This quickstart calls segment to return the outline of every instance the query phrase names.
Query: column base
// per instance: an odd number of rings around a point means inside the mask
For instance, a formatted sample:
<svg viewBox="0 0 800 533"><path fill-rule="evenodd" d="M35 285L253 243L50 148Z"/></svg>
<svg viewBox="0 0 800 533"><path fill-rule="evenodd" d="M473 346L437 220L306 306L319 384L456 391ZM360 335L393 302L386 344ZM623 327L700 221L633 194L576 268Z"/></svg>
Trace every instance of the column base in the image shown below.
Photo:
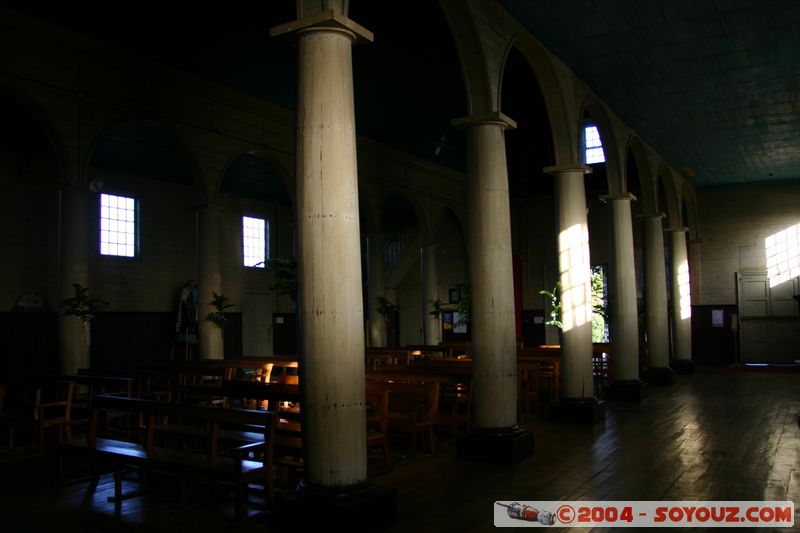
<svg viewBox="0 0 800 533"><path fill-rule="evenodd" d="M371 482L345 487L328 487L310 486L303 481L298 486L294 494L287 494L282 498L276 497L275 511L269 521L270 528L280 531L327 530L332 523L351 531L373 531L385 528L396 521L396 489L378 488Z"/></svg>
<svg viewBox="0 0 800 533"><path fill-rule="evenodd" d="M611 382L608 388L607 387L605 398L608 400L615 400L622 401L637 402L641 400L641 394L642 382L639 380L628 380L624 381L620 380L616 380Z"/></svg>
<svg viewBox="0 0 800 533"><path fill-rule="evenodd" d="M674 369L676 373L685 375L689 374L693 374L695 370L695 363L691 360L673 360L670 366Z"/></svg>
<svg viewBox="0 0 800 533"><path fill-rule="evenodd" d="M671 367L659 367L657 368L648 368L644 374L644 381L649 384L666 386L674 384L676 380L675 373Z"/></svg>
<svg viewBox="0 0 800 533"><path fill-rule="evenodd" d="M551 407L551 419L560 422L587 424L592 424L605 419L605 405L604 401L593 398L582 398L574 399L566 398Z"/></svg>
<svg viewBox="0 0 800 533"><path fill-rule="evenodd" d="M509 428L474 428L459 442L458 449L459 455L467 459L478 461L507 464L516 463L533 455L534 449L534 439L532 433L517 426Z"/></svg>

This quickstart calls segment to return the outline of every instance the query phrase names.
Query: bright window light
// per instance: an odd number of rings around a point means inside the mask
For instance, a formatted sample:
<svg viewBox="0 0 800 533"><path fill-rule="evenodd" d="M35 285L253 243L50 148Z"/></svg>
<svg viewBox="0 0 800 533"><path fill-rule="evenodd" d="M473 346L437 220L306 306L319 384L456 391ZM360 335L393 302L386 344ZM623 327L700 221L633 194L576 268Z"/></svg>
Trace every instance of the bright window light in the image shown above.
<svg viewBox="0 0 800 533"><path fill-rule="evenodd" d="M605 161L604 153L599 132L595 125L586 125L584 128L584 158L586 164L604 163Z"/></svg>
<svg viewBox="0 0 800 533"><path fill-rule="evenodd" d="M800 224L797 224L767 237L765 241L766 260L770 287L774 287L790 280L800 275Z"/></svg>
<svg viewBox="0 0 800 533"><path fill-rule="evenodd" d="M589 242L588 227L584 224L577 224L561 232L559 236L559 257L563 331L565 332L591 322L593 312L591 298L591 271L589 253Z"/></svg>
<svg viewBox="0 0 800 533"><path fill-rule="evenodd" d="M691 300L690 277L689 266L686 260L679 265L677 278L679 293L680 315L681 321L691 317Z"/></svg>
<svg viewBox="0 0 800 533"><path fill-rule="evenodd" d="M245 267L261 268L265 268L265 262L267 258L268 240L268 225L266 219L244 216L242 218L243 246L243 259Z"/></svg>
<svg viewBox="0 0 800 533"><path fill-rule="evenodd" d="M134 257L136 253L136 243L137 239L136 230L137 216L136 202L134 198L107 194L100 194L100 255Z"/></svg>

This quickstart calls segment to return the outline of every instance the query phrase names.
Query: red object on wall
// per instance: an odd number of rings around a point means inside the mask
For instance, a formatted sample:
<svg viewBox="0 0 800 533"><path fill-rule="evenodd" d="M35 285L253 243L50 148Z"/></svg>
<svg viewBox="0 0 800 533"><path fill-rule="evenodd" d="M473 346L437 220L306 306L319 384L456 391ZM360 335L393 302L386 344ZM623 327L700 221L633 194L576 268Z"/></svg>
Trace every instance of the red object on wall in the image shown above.
<svg viewBox="0 0 800 533"><path fill-rule="evenodd" d="M522 264L520 256L512 256L514 293L516 337L519 339L522 335Z"/></svg>

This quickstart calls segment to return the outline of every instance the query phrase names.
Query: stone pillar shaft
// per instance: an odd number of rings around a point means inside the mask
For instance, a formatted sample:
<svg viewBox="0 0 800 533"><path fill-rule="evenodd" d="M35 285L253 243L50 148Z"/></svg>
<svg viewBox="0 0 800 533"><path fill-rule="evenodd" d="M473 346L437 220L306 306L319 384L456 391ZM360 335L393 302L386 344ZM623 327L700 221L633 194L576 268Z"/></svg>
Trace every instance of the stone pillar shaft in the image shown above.
<svg viewBox="0 0 800 533"><path fill-rule="evenodd" d="M62 210L61 215L61 298L74 297L75 293L73 284L77 283L84 287L89 287L88 263L89 253L89 196L86 191L76 188L64 188L61 193ZM79 317L62 314L59 308L59 347L61 371L68 374L75 374L78 368L88 368L90 364L89 337L90 333L89 324L84 324Z"/></svg>
<svg viewBox="0 0 800 533"><path fill-rule="evenodd" d="M562 360L562 397L566 400L594 399L592 358L591 319L592 314L591 299L591 268L584 182L584 174L591 172L591 168L581 165L545 168L547 172L556 178L557 226L561 300L562 306L563 338L561 350Z"/></svg>
<svg viewBox="0 0 800 533"><path fill-rule="evenodd" d="M428 345L438 345L441 341L441 332L440 319L432 315L433 306L432 302L439 298L438 289L438 277L436 253L437 245L431 245L423 248L423 301L425 302L423 319L424 329L424 343Z"/></svg>
<svg viewBox="0 0 800 533"><path fill-rule="evenodd" d="M645 294L648 359L648 368L669 368L669 339L668 306L666 286L666 277L662 220L664 214L642 216L645 277Z"/></svg>
<svg viewBox="0 0 800 533"><path fill-rule="evenodd" d="M675 361L691 361L692 357L691 348L691 289L686 240L686 228L669 229L670 234L672 303L673 317L673 353Z"/></svg>
<svg viewBox="0 0 800 533"><path fill-rule="evenodd" d="M305 484L329 488L353 486L367 480L364 347L359 220L351 47L355 35L348 30L323 24L304 28L298 32L297 184L298 296L305 466Z"/></svg>
<svg viewBox="0 0 800 533"><path fill-rule="evenodd" d="M220 259L220 211L215 205L199 209L199 239L200 261L199 270L200 274L199 287L199 313L198 322L200 357L206 359L223 359L224 355L223 339L220 327L213 322L206 320L206 315L217 311L211 304L214 293L221 294L222 290Z"/></svg>
<svg viewBox="0 0 800 533"><path fill-rule="evenodd" d="M610 203L611 211L610 268L609 293L611 338L613 346L612 365L612 374L614 381L635 381L639 379L639 356L638 315L633 237L630 202L636 199L632 194L601 196L602 201Z"/></svg>
<svg viewBox="0 0 800 533"><path fill-rule="evenodd" d="M515 319L509 197L504 134L504 129L516 126L509 118L499 113L494 113L484 117L471 117L453 122L466 127L469 187L469 204L470 278L472 294L471 309L475 419L478 428L510 428L517 424L517 393Z"/></svg>
<svg viewBox="0 0 800 533"><path fill-rule="evenodd" d="M377 234L369 237L369 302L370 346L375 347L386 347L386 320L378 311L378 303L377 298L381 296L386 297L385 291L384 262L384 236Z"/></svg>

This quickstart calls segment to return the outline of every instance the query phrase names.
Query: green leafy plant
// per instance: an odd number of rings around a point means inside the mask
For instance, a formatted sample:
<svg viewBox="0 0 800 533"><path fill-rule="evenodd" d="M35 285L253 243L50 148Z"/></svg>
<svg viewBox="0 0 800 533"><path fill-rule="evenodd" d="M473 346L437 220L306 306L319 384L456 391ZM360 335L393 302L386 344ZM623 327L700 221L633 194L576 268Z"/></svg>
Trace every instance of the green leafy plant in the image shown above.
<svg viewBox="0 0 800 533"><path fill-rule="evenodd" d="M462 282L455 285L454 290L460 295L455 309L459 314L459 320L453 325L466 325L470 323L471 317L471 285L467 282Z"/></svg>
<svg viewBox="0 0 800 533"><path fill-rule="evenodd" d="M77 283L73 283L73 287L75 292L74 296L66 298L61 302L60 306L64 315L72 315L78 317L85 322L91 320L96 313L106 308L110 304L103 300L89 297L88 292L88 288L83 287Z"/></svg>
<svg viewBox="0 0 800 533"><path fill-rule="evenodd" d="M447 306L446 306L440 298L434 300L430 300L427 302L433 306L433 310L428 313L438 320L444 312L451 309Z"/></svg>
<svg viewBox="0 0 800 533"><path fill-rule="evenodd" d="M382 315L384 319L388 321L392 315L397 309L397 305L391 302L384 296L380 296L375 299L378 303L377 309L378 313Z"/></svg>
<svg viewBox="0 0 800 533"><path fill-rule="evenodd" d="M560 282L556 282L556 283L552 290L548 290L544 289L539 291L540 294L548 298L550 305L550 319L544 323L547 325L554 326L560 329L563 329L563 324L561 320L561 312L562 308L560 296L561 289Z"/></svg>
<svg viewBox="0 0 800 533"><path fill-rule="evenodd" d="M593 337L593 342L601 342L605 335L605 323L608 322L607 305L604 293L604 283L602 266L599 265L592 268L591 275L591 300L593 315L592 321ZM550 303L550 319L544 323L556 327L563 330L562 313L561 290L560 282L557 282L551 290L540 290L539 293L547 298Z"/></svg>
<svg viewBox="0 0 800 533"><path fill-rule="evenodd" d="M298 286L298 282L296 270L297 265L295 261L291 259L279 258L268 259L264 264L266 268L275 273L275 281L269 288L275 291L282 295L288 296L293 303L297 303Z"/></svg>
<svg viewBox="0 0 800 533"><path fill-rule="evenodd" d="M217 310L207 314L206 319L214 323L221 328L225 326L227 319L224 314L225 310L235 306L230 301L230 299L226 296L212 292L213 298L210 304Z"/></svg>

